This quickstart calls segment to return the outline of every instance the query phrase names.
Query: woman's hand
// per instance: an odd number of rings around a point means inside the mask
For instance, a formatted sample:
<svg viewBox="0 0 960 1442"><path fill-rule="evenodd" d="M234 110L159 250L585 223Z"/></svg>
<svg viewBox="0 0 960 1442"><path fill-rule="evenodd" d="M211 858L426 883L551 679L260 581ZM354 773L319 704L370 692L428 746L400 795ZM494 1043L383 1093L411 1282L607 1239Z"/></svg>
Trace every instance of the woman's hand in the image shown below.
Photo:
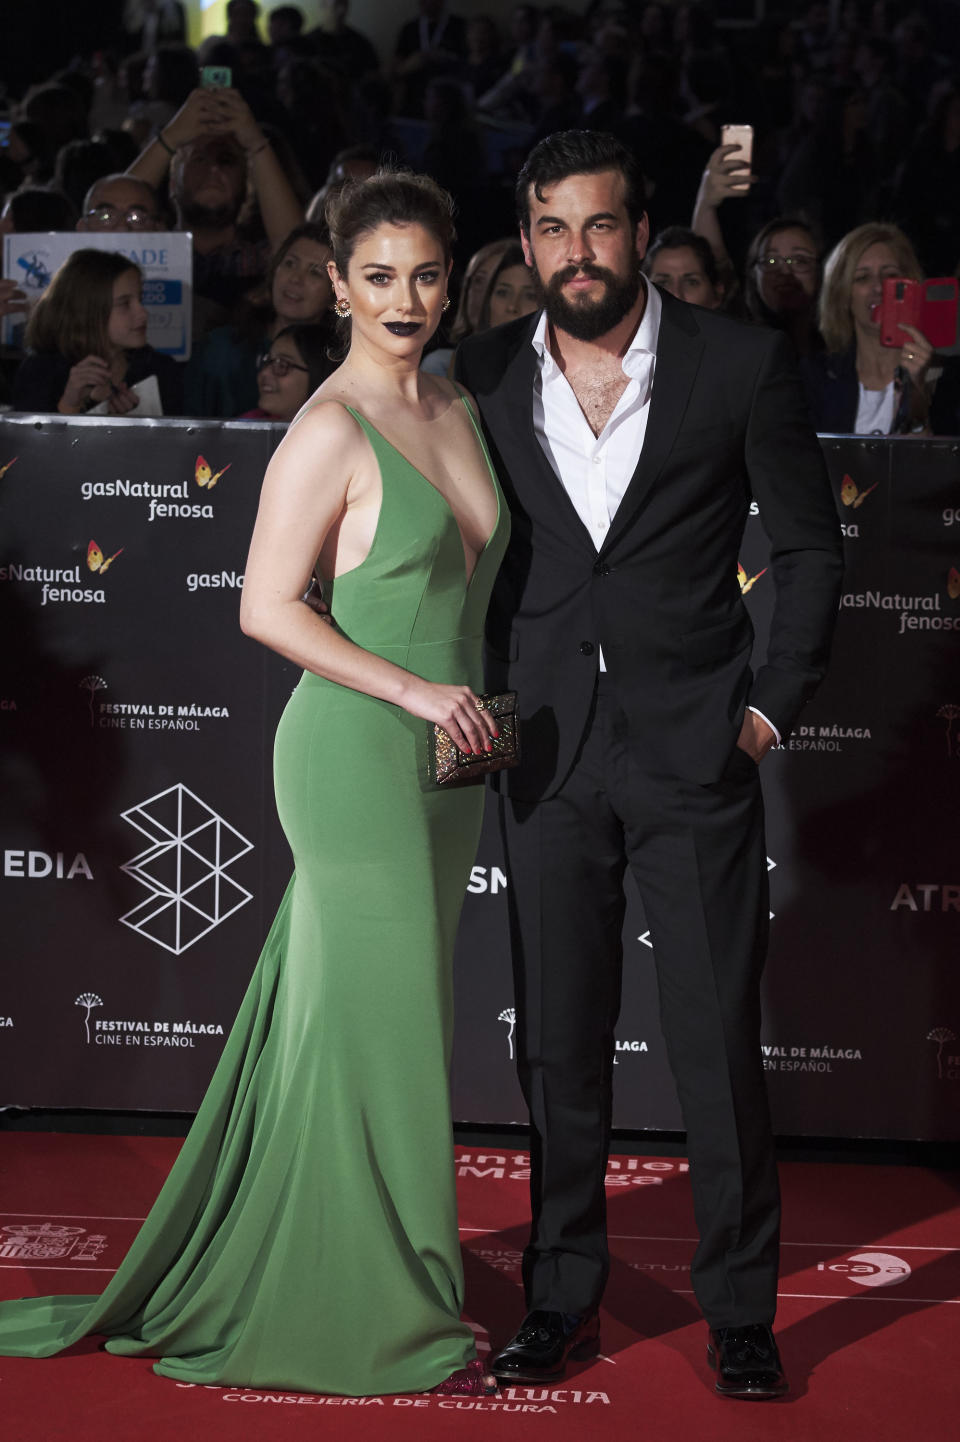
<svg viewBox="0 0 960 1442"><path fill-rule="evenodd" d="M108 397L111 389L111 379L109 366L101 357L89 354L71 368L64 391L58 403L57 409L61 414L79 415Z"/></svg>
<svg viewBox="0 0 960 1442"><path fill-rule="evenodd" d="M25 314L29 312L29 304L26 294L17 287L16 281L8 279L0 279L0 317L21 313Z"/></svg>
<svg viewBox="0 0 960 1442"><path fill-rule="evenodd" d="M115 415L124 415L135 409L140 403L140 396L123 381L112 386L107 402L108 413Z"/></svg>
<svg viewBox="0 0 960 1442"><path fill-rule="evenodd" d="M914 385L923 386L933 354L933 348L922 332L909 324L901 324L900 328L912 338L901 347L899 365L906 371Z"/></svg>
<svg viewBox="0 0 960 1442"><path fill-rule="evenodd" d="M698 202L716 210L726 199L741 198L748 193L750 185L756 180L756 176L743 168L741 161L728 159L732 154L740 149L739 143L719 146L709 157L701 180Z"/></svg>
<svg viewBox="0 0 960 1442"><path fill-rule="evenodd" d="M496 737L499 733L492 719L477 709L477 696L468 686L448 685L427 682L421 678L411 675L400 702L403 709L413 715L440 725L457 747L466 754L483 754L492 750L490 736Z"/></svg>

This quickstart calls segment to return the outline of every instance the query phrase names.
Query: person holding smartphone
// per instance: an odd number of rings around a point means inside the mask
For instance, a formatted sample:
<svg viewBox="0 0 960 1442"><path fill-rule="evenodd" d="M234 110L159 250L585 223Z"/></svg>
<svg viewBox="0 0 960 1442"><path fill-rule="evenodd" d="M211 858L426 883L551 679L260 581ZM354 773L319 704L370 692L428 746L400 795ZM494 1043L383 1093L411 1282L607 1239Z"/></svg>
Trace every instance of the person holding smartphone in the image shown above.
<svg viewBox="0 0 960 1442"><path fill-rule="evenodd" d="M897 434L920 435L957 433L960 416L960 386L956 361L937 357L926 335L914 326L902 326L910 341L899 347L882 346L878 308L882 300L884 280L890 276L922 281L923 271L909 238L897 227L887 223L867 223L846 234L826 259L819 306L819 324L826 352L805 358L802 372L812 417L818 432L881 435Z"/></svg>
<svg viewBox="0 0 960 1442"><path fill-rule="evenodd" d="M169 124L162 128L126 172L158 190L170 168L170 195L176 211L176 229L193 233L195 295L229 310L243 292L266 273L270 255L303 220L303 210L270 143L240 93L231 87L202 87L193 91ZM245 237L238 222L247 191L248 181L253 185L267 240L255 240Z"/></svg>

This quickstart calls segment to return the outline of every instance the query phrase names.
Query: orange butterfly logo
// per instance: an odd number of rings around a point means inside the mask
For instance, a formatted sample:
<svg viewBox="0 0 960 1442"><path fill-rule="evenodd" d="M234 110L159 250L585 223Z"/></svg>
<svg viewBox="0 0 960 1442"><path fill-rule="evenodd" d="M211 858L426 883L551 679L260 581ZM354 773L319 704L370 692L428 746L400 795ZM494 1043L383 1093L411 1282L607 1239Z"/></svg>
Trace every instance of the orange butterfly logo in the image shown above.
<svg viewBox="0 0 960 1442"><path fill-rule="evenodd" d="M847 507L858 508L872 491L880 482L875 483L865 491L860 491L849 474L844 474L840 495L842 504Z"/></svg>
<svg viewBox="0 0 960 1442"><path fill-rule="evenodd" d="M113 562L123 551L123 547L108 558L105 558L102 550L95 540L91 540L88 546L86 561L89 570L95 573L104 574Z"/></svg>
<svg viewBox="0 0 960 1442"><path fill-rule="evenodd" d="M202 455L198 455L196 460L195 473L196 483L202 488L212 489L220 478L230 467L231 462L214 474L209 464Z"/></svg>
<svg viewBox="0 0 960 1442"><path fill-rule="evenodd" d="M4 476L9 469L14 465L18 457L15 457L0 467L0 480Z"/></svg>
<svg viewBox="0 0 960 1442"><path fill-rule="evenodd" d="M960 598L960 571L955 567L951 567L948 573L947 584L947 591L950 598L955 600Z"/></svg>
<svg viewBox="0 0 960 1442"><path fill-rule="evenodd" d="M738 563L737 572L738 581L743 595L747 594L762 575L766 573L766 567L753 577L748 577L746 572L742 564Z"/></svg>

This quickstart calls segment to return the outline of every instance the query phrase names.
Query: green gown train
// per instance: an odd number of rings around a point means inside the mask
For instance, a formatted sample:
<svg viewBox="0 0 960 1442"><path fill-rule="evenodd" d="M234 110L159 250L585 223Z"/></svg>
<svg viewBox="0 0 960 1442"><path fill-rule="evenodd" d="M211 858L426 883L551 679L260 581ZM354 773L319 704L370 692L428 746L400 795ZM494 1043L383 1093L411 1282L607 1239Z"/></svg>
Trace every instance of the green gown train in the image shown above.
<svg viewBox="0 0 960 1442"><path fill-rule="evenodd" d="M106 1335L111 1353L157 1356L156 1372L186 1382L359 1395L426 1390L466 1363L473 1350L472 1333L460 1317L463 1287L456 1212L448 1076L452 1030L452 959L456 927L479 834L484 788L439 789L428 781L428 724L392 705L305 672L283 713L275 741L277 807L296 866L204 1101L167 1181L115 1276L102 1295L35 1298L0 1304L0 1355L49 1356L89 1333ZM354 410L374 449L382 475L383 504L367 559L329 587L335 623L355 643L433 681L481 685L481 635L488 598L507 539L507 509L477 429L498 504L498 521L468 581L460 530L442 494Z"/></svg>

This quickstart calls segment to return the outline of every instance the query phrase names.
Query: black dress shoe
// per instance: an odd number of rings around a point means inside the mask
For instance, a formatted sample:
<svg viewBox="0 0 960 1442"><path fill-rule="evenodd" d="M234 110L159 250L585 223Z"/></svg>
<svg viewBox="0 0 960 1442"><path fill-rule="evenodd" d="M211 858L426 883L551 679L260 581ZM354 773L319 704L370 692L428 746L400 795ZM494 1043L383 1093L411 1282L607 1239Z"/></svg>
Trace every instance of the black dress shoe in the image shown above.
<svg viewBox="0 0 960 1442"><path fill-rule="evenodd" d="M535 1383L563 1378L567 1359L581 1360L595 1356L599 1348L599 1319L596 1311L577 1316L556 1311L536 1310L528 1314L517 1333L489 1363L489 1370L502 1382Z"/></svg>
<svg viewBox="0 0 960 1442"><path fill-rule="evenodd" d="M723 1396L751 1400L765 1400L783 1395L788 1389L777 1347L770 1327L764 1324L750 1324L742 1327L724 1327L711 1330L707 1353L708 1364L716 1371L716 1392Z"/></svg>

